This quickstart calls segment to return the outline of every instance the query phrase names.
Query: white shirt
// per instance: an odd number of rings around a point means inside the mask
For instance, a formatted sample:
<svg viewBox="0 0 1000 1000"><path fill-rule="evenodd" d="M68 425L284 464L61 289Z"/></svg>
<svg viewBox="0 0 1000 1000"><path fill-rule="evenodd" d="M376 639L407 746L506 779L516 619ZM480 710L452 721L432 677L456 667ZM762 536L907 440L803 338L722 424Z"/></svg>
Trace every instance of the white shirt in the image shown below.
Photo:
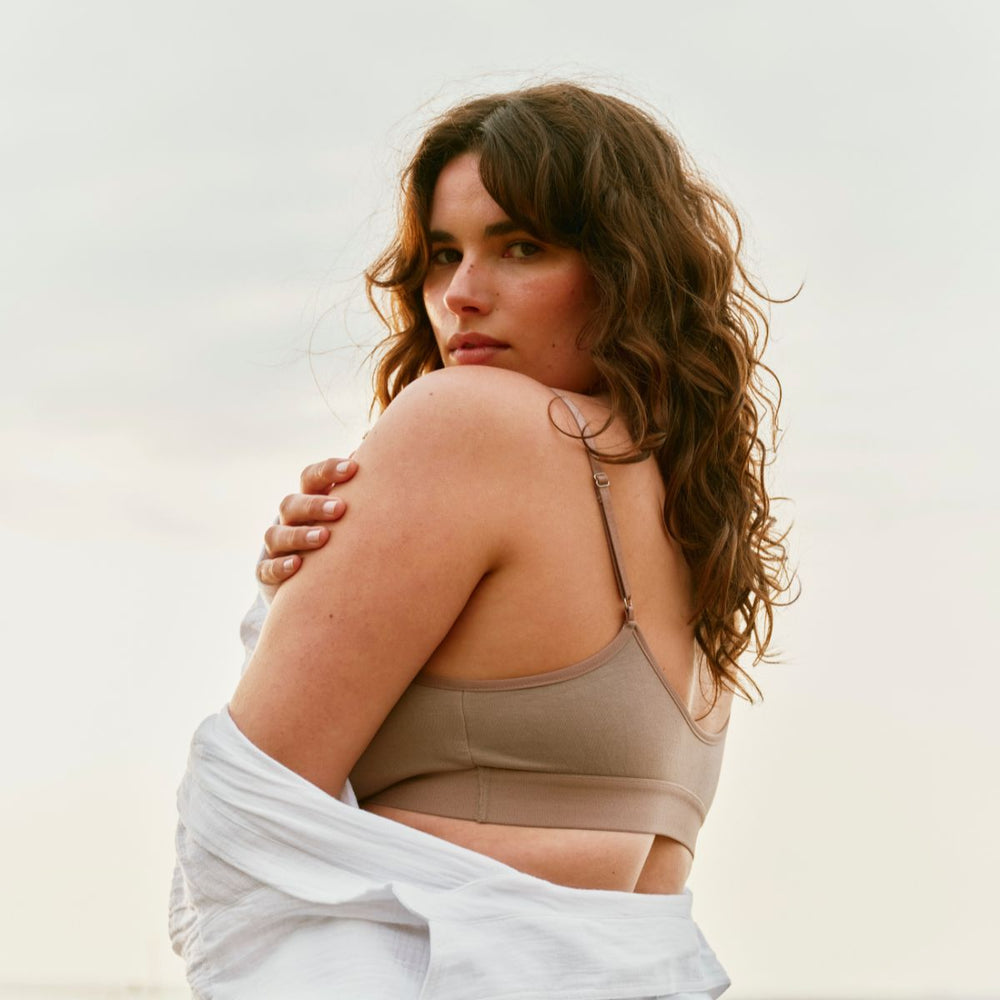
<svg viewBox="0 0 1000 1000"><path fill-rule="evenodd" d="M244 737L224 709L204 721L193 738L188 768L178 794L177 865L171 899L170 930L174 949L185 958L190 985L199 1000L315 1000L341 997L355 1000L594 1000L716 998L728 987L728 978L690 916L691 894L661 895L573 889L536 879L489 858L336 800L266 755Z"/></svg>

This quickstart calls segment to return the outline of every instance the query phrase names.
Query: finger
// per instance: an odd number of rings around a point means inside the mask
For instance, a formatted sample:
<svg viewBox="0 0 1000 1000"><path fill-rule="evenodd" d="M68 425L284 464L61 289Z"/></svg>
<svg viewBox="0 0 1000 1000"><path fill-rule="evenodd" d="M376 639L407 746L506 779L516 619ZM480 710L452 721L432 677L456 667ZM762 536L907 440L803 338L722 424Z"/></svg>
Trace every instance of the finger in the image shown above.
<svg viewBox="0 0 1000 1000"><path fill-rule="evenodd" d="M329 538L330 533L328 528L321 526L307 526L293 527L285 525L273 525L266 530L264 538L265 551L272 561L276 561L278 557L300 553L322 547Z"/></svg>
<svg viewBox="0 0 1000 1000"><path fill-rule="evenodd" d="M348 480L354 475L358 467L356 461L352 459L330 458L323 462L307 466L303 471L300 477L300 491L305 494L325 494L335 485Z"/></svg>
<svg viewBox="0 0 1000 1000"><path fill-rule="evenodd" d="M345 504L342 498L325 495L292 494L284 498L279 507L281 525L309 525L314 523L335 521L341 517L345 510Z"/></svg>
<svg viewBox="0 0 1000 1000"><path fill-rule="evenodd" d="M294 555L276 559L264 559L257 565L257 577L262 584L276 586L285 581L295 574L300 567L302 561L300 556Z"/></svg>

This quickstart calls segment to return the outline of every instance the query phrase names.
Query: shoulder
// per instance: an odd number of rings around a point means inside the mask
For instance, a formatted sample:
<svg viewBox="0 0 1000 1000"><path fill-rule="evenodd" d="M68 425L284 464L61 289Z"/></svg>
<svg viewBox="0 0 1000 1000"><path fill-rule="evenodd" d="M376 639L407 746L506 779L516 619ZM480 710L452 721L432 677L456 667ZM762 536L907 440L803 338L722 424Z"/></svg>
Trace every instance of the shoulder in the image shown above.
<svg viewBox="0 0 1000 1000"><path fill-rule="evenodd" d="M488 462L491 456L502 457L537 441L547 420L554 393L536 381L518 373L481 367L444 368L422 376L409 385L385 410L366 439L364 451L377 453L385 450L410 452L414 459L448 463Z"/></svg>
<svg viewBox="0 0 1000 1000"><path fill-rule="evenodd" d="M423 375L408 386L392 404L386 413L394 408L401 409L401 404L410 407L433 405L480 410L483 417L515 414L533 402L548 400L554 397L553 391L530 377L515 372L483 366L465 366L440 369Z"/></svg>

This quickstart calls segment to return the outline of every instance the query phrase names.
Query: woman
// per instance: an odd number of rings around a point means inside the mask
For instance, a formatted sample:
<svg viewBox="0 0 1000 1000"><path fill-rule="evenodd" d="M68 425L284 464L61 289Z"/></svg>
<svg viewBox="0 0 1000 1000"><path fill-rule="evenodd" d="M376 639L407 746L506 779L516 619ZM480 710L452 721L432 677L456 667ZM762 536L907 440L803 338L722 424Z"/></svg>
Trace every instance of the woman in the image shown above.
<svg viewBox="0 0 1000 1000"><path fill-rule="evenodd" d="M345 996L718 996L727 981L690 921L684 890L696 837L715 790L731 696L749 684L737 660L753 642L763 655L784 568L784 550L772 527L764 485L758 326L767 326L738 258L740 228L727 204L691 170L675 140L635 106L573 85L557 84L469 101L433 124L405 173L397 238L369 273L369 297L385 292L389 330L374 378L382 415L357 454L358 475L337 490L352 512L277 593L249 665L228 709L193 751L193 776L182 789L181 907L175 909L175 938L204 990L237 981L244 997L265 980L301 997L329 971L331 950L360 960L335 969L391 967L392 986L366 984ZM242 925L228 925L229 942L202 947L221 892L236 893L223 908L240 909L262 886L298 900L294 926L255 950L257 966L236 961ZM290 786L310 818L298 827L274 809L263 825L251 789L260 780L259 801L281 799ZM295 855L276 882L264 870L267 841L281 842ZM349 838L312 849L302 846L328 821ZM272 553L284 560L301 533L272 536ZM255 823L253 850L231 847ZM353 790L365 812L351 815L334 797L350 802ZM494 952L526 961L519 971L490 957ZM242 761L240 774L223 773L227 753ZM323 880L323 900L308 899L312 879ZM233 819L224 837L212 825L220 814ZM423 851L418 869L393 860Z"/></svg>

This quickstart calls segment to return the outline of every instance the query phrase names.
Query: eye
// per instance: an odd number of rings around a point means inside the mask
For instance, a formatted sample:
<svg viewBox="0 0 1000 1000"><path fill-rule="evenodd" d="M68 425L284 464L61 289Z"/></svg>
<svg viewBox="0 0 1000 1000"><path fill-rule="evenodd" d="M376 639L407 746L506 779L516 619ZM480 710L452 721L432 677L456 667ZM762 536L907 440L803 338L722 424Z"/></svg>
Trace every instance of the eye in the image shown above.
<svg viewBox="0 0 1000 1000"><path fill-rule="evenodd" d="M445 247L432 251L430 255L430 263L436 265L445 266L457 263L461 260L461 254L457 249Z"/></svg>
<svg viewBox="0 0 1000 1000"><path fill-rule="evenodd" d="M528 241L516 241L508 246L504 255L516 259L524 259L536 255L543 250L538 244Z"/></svg>

